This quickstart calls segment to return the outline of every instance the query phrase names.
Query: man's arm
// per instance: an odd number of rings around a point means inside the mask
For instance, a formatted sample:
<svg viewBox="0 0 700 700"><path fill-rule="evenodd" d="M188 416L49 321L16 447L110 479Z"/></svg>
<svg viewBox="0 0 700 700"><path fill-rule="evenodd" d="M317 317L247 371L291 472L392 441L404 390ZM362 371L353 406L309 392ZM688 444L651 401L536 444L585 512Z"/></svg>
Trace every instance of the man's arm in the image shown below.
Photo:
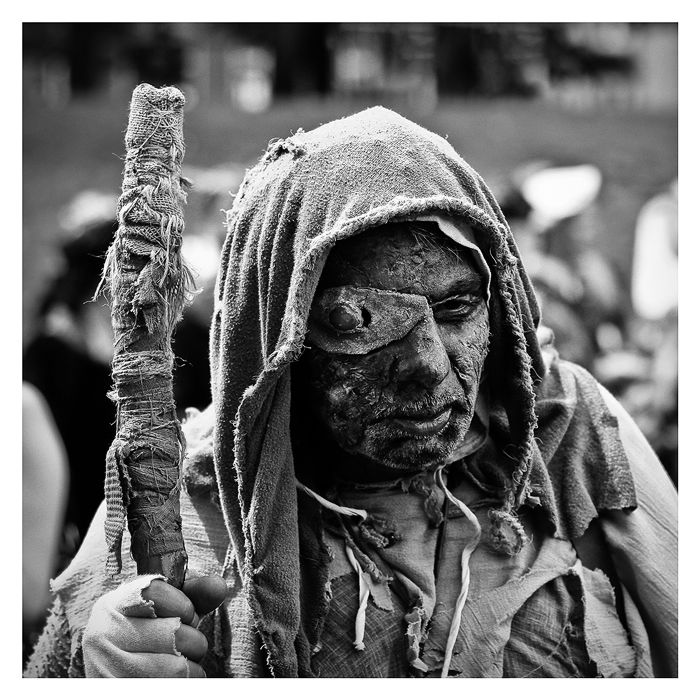
<svg viewBox="0 0 700 700"><path fill-rule="evenodd" d="M677 647L678 625L677 598L678 583L677 544L678 537L677 504L677 492L654 452L633 420L608 391L601 387L601 393L610 411L618 420L621 439L629 461L635 484L638 506L633 512L612 511L601 515L600 522L619 577L639 609L648 633L655 676L677 677Z"/></svg>

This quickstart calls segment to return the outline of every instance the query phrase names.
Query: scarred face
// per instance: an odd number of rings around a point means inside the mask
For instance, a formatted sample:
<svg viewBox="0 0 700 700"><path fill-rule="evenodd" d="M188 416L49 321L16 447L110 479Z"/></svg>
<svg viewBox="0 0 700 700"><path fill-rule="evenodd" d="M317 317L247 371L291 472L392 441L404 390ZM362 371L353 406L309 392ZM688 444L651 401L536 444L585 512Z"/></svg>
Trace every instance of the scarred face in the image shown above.
<svg viewBox="0 0 700 700"><path fill-rule="evenodd" d="M336 246L329 257L311 309L307 344L311 346L302 357L303 369L318 419L345 452L361 457L394 473L410 473L442 465L465 438L471 421L488 344L489 328L485 283L471 257L472 253L439 234L417 234L407 226L397 224L366 232Z"/></svg>

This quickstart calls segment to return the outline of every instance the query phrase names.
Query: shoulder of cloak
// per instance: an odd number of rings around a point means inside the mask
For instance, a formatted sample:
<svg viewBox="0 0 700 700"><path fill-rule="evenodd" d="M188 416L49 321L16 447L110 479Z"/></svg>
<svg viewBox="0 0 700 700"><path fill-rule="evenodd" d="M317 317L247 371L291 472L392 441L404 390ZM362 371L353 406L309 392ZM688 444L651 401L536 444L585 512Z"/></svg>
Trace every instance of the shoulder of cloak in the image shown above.
<svg viewBox="0 0 700 700"><path fill-rule="evenodd" d="M531 502L539 500L554 528L554 536L569 539L581 537L592 520L605 511L634 509L637 505L633 477L619 431L617 418L611 414L601 394L597 381L584 369L570 362L555 360L538 389L536 404L538 424L535 434L535 447L531 477Z"/></svg>

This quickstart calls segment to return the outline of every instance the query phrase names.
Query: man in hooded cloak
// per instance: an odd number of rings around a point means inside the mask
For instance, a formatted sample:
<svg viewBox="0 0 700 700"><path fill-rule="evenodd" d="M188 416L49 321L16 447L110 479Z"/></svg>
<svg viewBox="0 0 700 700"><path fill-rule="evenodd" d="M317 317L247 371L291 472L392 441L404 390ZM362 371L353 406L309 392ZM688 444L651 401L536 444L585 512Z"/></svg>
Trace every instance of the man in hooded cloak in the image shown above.
<svg viewBox="0 0 700 700"><path fill-rule="evenodd" d="M191 576L181 593L153 575L137 577L127 556L119 573L105 574L104 505L74 562L53 584L55 606L25 674L42 676L507 677L640 677L677 675L676 492L641 433L617 402L585 371L557 356L507 223L484 181L445 140L387 109L377 107L270 144L260 162L248 172L228 214L210 337L213 405L202 413L192 412L184 427L188 445L181 508ZM128 534L108 552L112 569L128 546Z"/></svg>

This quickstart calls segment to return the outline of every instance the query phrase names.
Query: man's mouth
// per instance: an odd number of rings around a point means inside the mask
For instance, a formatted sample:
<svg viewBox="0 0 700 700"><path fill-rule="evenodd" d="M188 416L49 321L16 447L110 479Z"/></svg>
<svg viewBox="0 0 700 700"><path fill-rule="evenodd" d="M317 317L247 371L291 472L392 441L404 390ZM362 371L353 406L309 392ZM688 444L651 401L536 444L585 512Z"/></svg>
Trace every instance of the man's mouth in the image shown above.
<svg viewBox="0 0 700 700"><path fill-rule="evenodd" d="M452 415L453 405L448 405L437 411L427 411L413 414L409 413L395 414L388 420L389 424L394 426L403 432L418 437L425 437L435 435L441 432L448 424Z"/></svg>

